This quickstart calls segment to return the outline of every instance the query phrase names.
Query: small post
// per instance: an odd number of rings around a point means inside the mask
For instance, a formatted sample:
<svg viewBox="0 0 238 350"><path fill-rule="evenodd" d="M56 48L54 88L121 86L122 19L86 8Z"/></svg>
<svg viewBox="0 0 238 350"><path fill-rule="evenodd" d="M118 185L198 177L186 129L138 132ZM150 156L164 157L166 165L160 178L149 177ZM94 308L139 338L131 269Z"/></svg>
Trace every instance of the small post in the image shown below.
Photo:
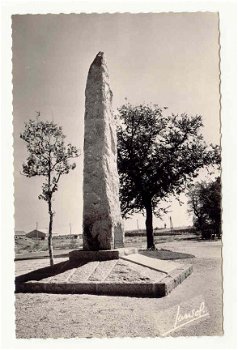
<svg viewBox="0 0 238 350"><path fill-rule="evenodd" d="M173 232L173 228L172 217L170 215L170 228L171 234Z"/></svg>

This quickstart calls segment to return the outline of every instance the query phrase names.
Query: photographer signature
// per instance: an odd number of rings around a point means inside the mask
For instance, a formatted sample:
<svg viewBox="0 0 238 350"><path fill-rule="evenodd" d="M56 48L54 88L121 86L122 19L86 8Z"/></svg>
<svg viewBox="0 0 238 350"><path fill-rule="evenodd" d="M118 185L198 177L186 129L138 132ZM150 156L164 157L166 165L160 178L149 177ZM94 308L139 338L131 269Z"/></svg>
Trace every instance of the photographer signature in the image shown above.
<svg viewBox="0 0 238 350"><path fill-rule="evenodd" d="M181 312L180 305L178 305L176 316L173 328L161 335L164 336L165 336L174 331L186 325L204 317L209 316L209 314L205 305L204 301L200 304L199 308L195 309L195 308L188 312L182 313Z"/></svg>

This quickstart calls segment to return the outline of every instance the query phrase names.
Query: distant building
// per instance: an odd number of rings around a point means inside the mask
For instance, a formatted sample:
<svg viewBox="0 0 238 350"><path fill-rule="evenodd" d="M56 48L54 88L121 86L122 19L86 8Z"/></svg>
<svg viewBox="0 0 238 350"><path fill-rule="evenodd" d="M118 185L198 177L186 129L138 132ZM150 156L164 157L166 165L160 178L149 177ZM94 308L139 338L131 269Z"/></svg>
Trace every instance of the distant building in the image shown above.
<svg viewBox="0 0 238 350"><path fill-rule="evenodd" d="M59 234L57 235L53 235L53 238L56 239L78 239L82 238L82 234Z"/></svg>
<svg viewBox="0 0 238 350"><path fill-rule="evenodd" d="M26 232L21 230L17 230L16 232L15 230L15 238L24 238L26 236Z"/></svg>
<svg viewBox="0 0 238 350"><path fill-rule="evenodd" d="M45 240L46 236L46 233L43 232L36 229L34 229L34 230L26 234L26 238L27 237L32 239Z"/></svg>

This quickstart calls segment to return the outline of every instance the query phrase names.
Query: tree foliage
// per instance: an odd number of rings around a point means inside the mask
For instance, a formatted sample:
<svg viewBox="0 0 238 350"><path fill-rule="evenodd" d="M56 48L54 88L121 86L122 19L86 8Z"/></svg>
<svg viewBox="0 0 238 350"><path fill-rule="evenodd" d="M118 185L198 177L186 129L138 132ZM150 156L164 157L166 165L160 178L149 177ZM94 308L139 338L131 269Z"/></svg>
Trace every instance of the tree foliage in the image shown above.
<svg viewBox="0 0 238 350"><path fill-rule="evenodd" d="M189 212L194 214L193 220L195 228L201 233L203 238L210 239L212 235L217 235L219 238L221 235L221 181L219 176L216 180L208 183L204 181L196 183L196 184L190 187L188 194L189 200L188 199Z"/></svg>
<svg viewBox="0 0 238 350"><path fill-rule="evenodd" d="M190 116L186 114L163 116L164 110L156 105L145 105L133 106L129 103L119 108L118 145L118 167L120 178L120 197L123 216L125 217L134 213L140 212L145 209L146 213L147 247L154 249L154 244L152 218L153 214L160 215L160 210L163 210L159 206L161 200L167 200L170 195L178 195L185 190L187 183L192 179L197 176L200 168L219 163L220 159L219 146L207 146L200 131L202 125L202 117L198 115L194 116Z"/></svg>
<svg viewBox="0 0 238 350"><path fill-rule="evenodd" d="M54 194L58 189L59 181L62 175L67 174L76 167L76 163L70 163L70 159L78 157L78 149L70 144L65 144L65 136L63 133L62 128L53 122L36 120L30 119L25 125L24 131L20 134L20 138L25 141L28 153L27 160L23 164L22 174L28 177L43 176L45 179L42 185L42 191L38 198L47 202L48 206L48 211L50 219L49 222L49 229L48 242L50 257L50 262L52 266L53 264L52 231L53 219L52 199Z"/></svg>

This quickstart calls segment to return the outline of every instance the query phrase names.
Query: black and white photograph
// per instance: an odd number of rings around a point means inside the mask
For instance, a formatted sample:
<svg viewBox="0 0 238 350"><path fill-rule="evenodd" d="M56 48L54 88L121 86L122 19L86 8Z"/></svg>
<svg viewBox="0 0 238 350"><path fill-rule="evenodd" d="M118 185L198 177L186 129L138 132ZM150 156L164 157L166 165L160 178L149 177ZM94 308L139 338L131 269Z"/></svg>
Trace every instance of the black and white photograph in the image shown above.
<svg viewBox="0 0 238 350"><path fill-rule="evenodd" d="M223 225L223 166L224 160L222 143L223 127L221 120L222 103L221 44L221 16L219 11L132 12L50 13L15 13L11 14L12 86L12 133L14 210L13 255L15 273L12 277L14 298L15 336L17 340L41 339L128 338L151 338L155 339L185 337L224 336L224 301L223 238L227 233Z"/></svg>

